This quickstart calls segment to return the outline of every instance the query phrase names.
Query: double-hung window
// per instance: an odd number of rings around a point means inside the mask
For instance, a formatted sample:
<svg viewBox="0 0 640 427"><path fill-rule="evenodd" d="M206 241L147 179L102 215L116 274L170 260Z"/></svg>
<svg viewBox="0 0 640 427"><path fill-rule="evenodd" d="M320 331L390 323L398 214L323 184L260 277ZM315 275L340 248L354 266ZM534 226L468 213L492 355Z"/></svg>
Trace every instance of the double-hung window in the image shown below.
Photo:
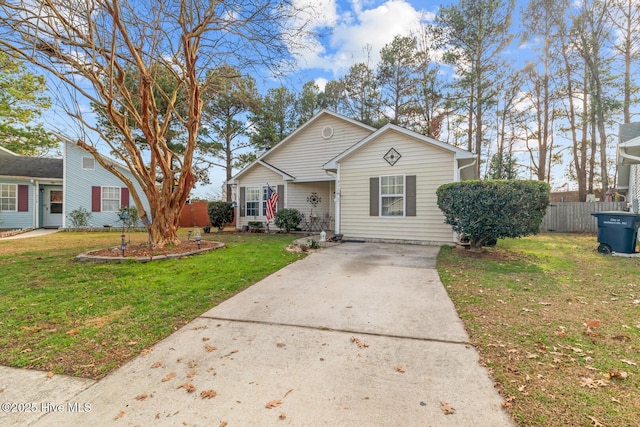
<svg viewBox="0 0 640 427"><path fill-rule="evenodd" d="M404 175L395 175L391 176L380 176L380 212L381 216L395 217L397 216L405 216L405 179Z"/></svg>
<svg viewBox="0 0 640 427"><path fill-rule="evenodd" d="M101 208L101 212L119 212L121 205L120 199L121 191L120 187L102 187Z"/></svg>
<svg viewBox="0 0 640 427"><path fill-rule="evenodd" d="M18 203L17 202L17 184L0 184L0 211L5 211L16 212Z"/></svg>
<svg viewBox="0 0 640 427"><path fill-rule="evenodd" d="M245 216L259 216L260 212L260 187L246 187L245 194Z"/></svg>

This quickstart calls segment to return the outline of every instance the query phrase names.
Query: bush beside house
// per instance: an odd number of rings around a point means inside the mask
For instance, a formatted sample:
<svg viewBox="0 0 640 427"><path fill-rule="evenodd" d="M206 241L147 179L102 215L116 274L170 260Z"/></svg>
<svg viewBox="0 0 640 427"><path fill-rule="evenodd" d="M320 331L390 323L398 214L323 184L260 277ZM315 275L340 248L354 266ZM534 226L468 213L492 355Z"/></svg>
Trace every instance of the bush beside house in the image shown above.
<svg viewBox="0 0 640 427"><path fill-rule="evenodd" d="M437 202L445 217L445 223L450 224L455 232L469 239L471 248L477 250L493 239L521 237L538 233L549 202L550 187L547 183L538 181L500 180L472 180L441 185L437 190Z"/></svg>

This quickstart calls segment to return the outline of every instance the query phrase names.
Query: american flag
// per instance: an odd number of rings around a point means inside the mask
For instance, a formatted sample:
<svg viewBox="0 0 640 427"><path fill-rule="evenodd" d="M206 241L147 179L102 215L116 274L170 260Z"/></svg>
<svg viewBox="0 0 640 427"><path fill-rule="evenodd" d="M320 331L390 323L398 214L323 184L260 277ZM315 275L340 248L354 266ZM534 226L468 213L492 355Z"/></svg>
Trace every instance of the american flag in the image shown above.
<svg viewBox="0 0 640 427"><path fill-rule="evenodd" d="M275 212L277 204L279 197L277 193L267 184L267 190L266 213L266 221L268 222L275 217Z"/></svg>

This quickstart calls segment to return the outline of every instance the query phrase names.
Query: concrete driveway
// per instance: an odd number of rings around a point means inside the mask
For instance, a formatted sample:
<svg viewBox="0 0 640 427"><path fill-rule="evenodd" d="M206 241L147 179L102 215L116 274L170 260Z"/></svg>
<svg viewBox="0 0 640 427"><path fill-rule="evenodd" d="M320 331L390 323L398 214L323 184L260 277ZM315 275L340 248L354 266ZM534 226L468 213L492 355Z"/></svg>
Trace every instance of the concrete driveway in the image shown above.
<svg viewBox="0 0 640 427"><path fill-rule="evenodd" d="M501 406L502 401L483 367L479 365L477 352L467 344L467 335L435 271L436 247L381 244L344 243L315 253L279 271L209 311L100 382L71 381L67 393L54 394L50 403L63 406L58 412L39 406L35 414L0 414L0 424L22 421L38 426L77 425L110 426L355 426L513 426L512 422ZM43 395L16 394L15 384L5 385L0 401L43 399ZM28 386L33 393L50 381L65 381L69 379L46 379L42 373L37 382Z"/></svg>

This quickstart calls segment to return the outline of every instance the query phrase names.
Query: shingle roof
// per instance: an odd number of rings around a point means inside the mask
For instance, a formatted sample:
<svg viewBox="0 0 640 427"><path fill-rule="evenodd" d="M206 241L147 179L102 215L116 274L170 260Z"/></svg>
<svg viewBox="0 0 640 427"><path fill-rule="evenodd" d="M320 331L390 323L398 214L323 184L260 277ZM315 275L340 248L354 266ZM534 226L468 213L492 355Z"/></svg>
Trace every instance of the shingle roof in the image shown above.
<svg viewBox="0 0 640 427"><path fill-rule="evenodd" d="M15 176L37 178L52 178L63 179L63 160L61 159L20 156L0 156L0 176Z"/></svg>

